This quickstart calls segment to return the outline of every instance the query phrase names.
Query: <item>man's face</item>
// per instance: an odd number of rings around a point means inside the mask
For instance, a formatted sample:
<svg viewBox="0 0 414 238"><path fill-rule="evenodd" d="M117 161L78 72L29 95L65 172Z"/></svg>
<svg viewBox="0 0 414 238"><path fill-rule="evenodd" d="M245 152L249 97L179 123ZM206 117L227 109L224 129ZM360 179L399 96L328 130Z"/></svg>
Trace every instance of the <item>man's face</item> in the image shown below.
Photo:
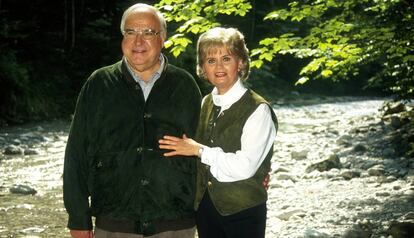
<svg viewBox="0 0 414 238"><path fill-rule="evenodd" d="M154 73L160 66L159 58L164 42L160 33L150 39L146 39L143 35L145 31L161 32L161 26L156 14L146 9L142 9L129 15L125 22L124 30L131 30L138 31L138 34L124 34L124 37L122 41L122 50L125 58L136 73L145 75Z"/></svg>

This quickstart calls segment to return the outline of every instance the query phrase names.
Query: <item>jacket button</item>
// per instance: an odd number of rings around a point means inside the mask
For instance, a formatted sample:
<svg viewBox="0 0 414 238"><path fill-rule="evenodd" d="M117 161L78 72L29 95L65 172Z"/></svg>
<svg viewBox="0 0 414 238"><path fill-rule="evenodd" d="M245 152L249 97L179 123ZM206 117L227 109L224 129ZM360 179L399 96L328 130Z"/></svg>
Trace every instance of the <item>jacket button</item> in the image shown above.
<svg viewBox="0 0 414 238"><path fill-rule="evenodd" d="M212 139L209 140L211 141L209 142L214 143L214 140Z"/></svg>
<svg viewBox="0 0 414 238"><path fill-rule="evenodd" d="M138 147L137 150L138 153L142 153L143 149L142 147Z"/></svg>
<svg viewBox="0 0 414 238"><path fill-rule="evenodd" d="M145 179L141 179L141 181L140 181L142 186L145 186L149 184L149 181Z"/></svg>
<svg viewBox="0 0 414 238"><path fill-rule="evenodd" d="M97 168L99 168L103 166L102 161L99 161L97 165Z"/></svg>
<svg viewBox="0 0 414 238"><path fill-rule="evenodd" d="M152 114L150 113L144 113L144 119L148 119L152 117Z"/></svg>
<svg viewBox="0 0 414 238"><path fill-rule="evenodd" d="M212 182L211 181L207 181L209 182L207 183L210 188L212 186Z"/></svg>

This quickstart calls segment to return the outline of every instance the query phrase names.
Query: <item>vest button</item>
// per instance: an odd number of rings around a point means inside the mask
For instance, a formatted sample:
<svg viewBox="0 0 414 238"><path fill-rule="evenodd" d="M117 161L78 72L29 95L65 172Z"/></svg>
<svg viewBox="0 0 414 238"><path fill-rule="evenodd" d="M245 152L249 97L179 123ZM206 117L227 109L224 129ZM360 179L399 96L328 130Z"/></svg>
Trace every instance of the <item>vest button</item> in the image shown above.
<svg viewBox="0 0 414 238"><path fill-rule="evenodd" d="M140 90L140 88L138 84L136 84L134 88L136 89L134 90Z"/></svg>
<svg viewBox="0 0 414 238"><path fill-rule="evenodd" d="M211 141L209 142L214 143L214 140L212 139L209 140Z"/></svg>
<svg viewBox="0 0 414 238"><path fill-rule="evenodd" d="M142 147L139 147L136 149L138 153L142 153L143 149Z"/></svg>
<svg viewBox="0 0 414 238"><path fill-rule="evenodd" d="M211 181L207 181L209 182L207 183L210 188L212 186L212 182Z"/></svg>

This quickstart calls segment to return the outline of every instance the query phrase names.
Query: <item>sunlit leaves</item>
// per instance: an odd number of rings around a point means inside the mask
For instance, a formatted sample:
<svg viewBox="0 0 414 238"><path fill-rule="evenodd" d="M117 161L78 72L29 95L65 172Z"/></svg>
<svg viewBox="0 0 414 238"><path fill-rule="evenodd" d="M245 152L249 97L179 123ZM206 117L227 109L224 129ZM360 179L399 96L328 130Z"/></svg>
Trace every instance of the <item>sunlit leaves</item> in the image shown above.
<svg viewBox="0 0 414 238"><path fill-rule="evenodd" d="M285 21L294 21L306 22L311 26L307 34L301 37L301 40L291 41L290 49L285 51L278 51L273 42L267 41L261 41L260 52L266 56L270 53L288 53L300 58L310 58L309 62L299 73L304 76L297 81L298 85L307 82L310 77L315 78L346 79L351 75L358 74L358 68L369 63L385 61L384 68L380 69L371 82L374 83L382 77L394 78L395 82L388 84L397 86L392 86L393 91L403 92L413 87L414 75L413 69L414 55L413 41L414 37L413 6L408 5L406 1L394 0L381 1L377 0L373 1L369 0L355 1L318 0L314 1L308 1L304 4L298 1L291 2L288 7L270 11L263 20L270 20ZM391 67L398 65L398 62L408 64L404 67ZM256 57L265 59L270 58L259 55ZM405 30L402 30L401 26L405 26ZM279 39L276 35L273 39Z"/></svg>
<svg viewBox="0 0 414 238"><path fill-rule="evenodd" d="M320 57L322 58L317 58L313 59L310 63L303 68L302 69L300 72L301 75L308 74L317 71L326 60L326 57Z"/></svg>
<svg viewBox="0 0 414 238"><path fill-rule="evenodd" d="M276 39L276 37L272 38L265 38L258 43L263 47L254 49L251 51L251 55L254 59L251 66L259 68L264 64L264 60L269 62L272 61L277 54L284 54L288 52L298 39L298 38L293 37L292 38L293 34L285 34Z"/></svg>
<svg viewBox="0 0 414 238"><path fill-rule="evenodd" d="M309 82L309 77L302 77L298 79L295 83L295 85L305 84L308 80Z"/></svg>
<svg viewBox="0 0 414 238"><path fill-rule="evenodd" d="M252 67L261 68L266 62L275 61L279 55L290 54L298 58L307 60L308 64L304 66L300 72L300 79L295 83L302 84L311 79L326 78L333 80L343 80L359 73L359 68L371 64L380 65L382 67L371 71L375 72L370 81L373 85L377 83L387 84L394 91L402 94L412 92L414 81L414 6L407 1L399 0L309 0L305 1L290 1L286 7L270 9L262 21L274 21L281 26L286 23L303 25L305 30L300 31L293 29L280 34L269 35L265 38L259 39L256 48L251 49ZM180 35L173 35L166 43L176 57L191 43L189 35L197 35L216 25L221 25L216 20L218 16L229 15L244 17L252 8L249 0L199 0L195 1L183 0L161 0L159 5L167 17L168 21L180 22L181 26L175 31ZM269 24L269 32L273 32L271 28L272 24Z"/></svg>
<svg viewBox="0 0 414 238"><path fill-rule="evenodd" d="M321 75L326 78L330 77L333 73L332 70L326 69L327 70L322 70Z"/></svg>
<svg viewBox="0 0 414 238"><path fill-rule="evenodd" d="M165 45L166 48L171 48L170 50L176 58L185 50L186 50L187 46L192 43L190 35L197 35L204 32L213 27L221 25L216 20L219 15L234 15L242 17L246 15L252 7L249 1L245 0L198 0L194 1L186 0L161 0L156 6L161 9L168 22L177 22L181 24L175 32L179 34L175 34L169 38Z"/></svg>
<svg viewBox="0 0 414 238"><path fill-rule="evenodd" d="M186 48L192 42L190 39L186 38L184 34L175 34L167 40L164 44L165 47L167 48L171 48L170 52L176 57L178 57Z"/></svg>
<svg viewBox="0 0 414 238"><path fill-rule="evenodd" d="M286 20L289 15L289 12L287 10L283 9L279 10L273 11L269 13L265 16L264 20Z"/></svg>
<svg viewBox="0 0 414 238"><path fill-rule="evenodd" d="M408 55L404 57L403 58L404 63L405 62L409 61L414 62L414 55Z"/></svg>

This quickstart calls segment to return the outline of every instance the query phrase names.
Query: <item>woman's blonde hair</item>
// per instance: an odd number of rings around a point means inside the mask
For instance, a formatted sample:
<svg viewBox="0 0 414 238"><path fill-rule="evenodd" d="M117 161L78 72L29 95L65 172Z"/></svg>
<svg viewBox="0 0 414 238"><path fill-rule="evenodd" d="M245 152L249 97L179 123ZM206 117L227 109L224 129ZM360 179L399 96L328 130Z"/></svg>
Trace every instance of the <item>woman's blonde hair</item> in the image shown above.
<svg viewBox="0 0 414 238"><path fill-rule="evenodd" d="M235 28L230 28L216 27L209 30L201 35L198 40L197 47L197 75L201 78L205 78L204 73L202 67L208 54L214 52L215 48L224 46L230 54L234 55L239 58L242 62L241 66L238 73L239 76L242 81L246 81L250 72L250 64L249 51L246 46L243 34Z"/></svg>

